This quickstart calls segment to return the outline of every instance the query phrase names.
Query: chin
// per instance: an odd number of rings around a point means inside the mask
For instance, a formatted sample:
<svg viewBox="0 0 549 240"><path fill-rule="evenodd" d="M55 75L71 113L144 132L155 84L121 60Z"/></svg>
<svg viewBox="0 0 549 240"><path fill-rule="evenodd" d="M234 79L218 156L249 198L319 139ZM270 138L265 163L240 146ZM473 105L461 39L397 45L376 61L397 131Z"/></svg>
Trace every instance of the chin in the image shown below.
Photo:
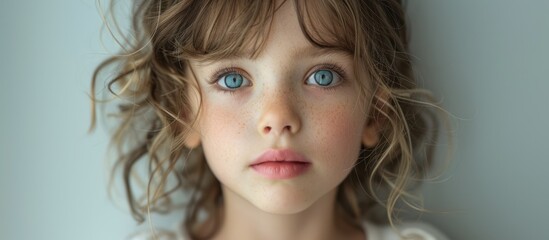
<svg viewBox="0 0 549 240"><path fill-rule="evenodd" d="M266 199L257 203L253 203L257 208L266 213L272 214L283 215L288 215L297 214L306 210L312 206L312 202L306 201L290 200L284 199Z"/></svg>
<svg viewBox="0 0 549 240"><path fill-rule="evenodd" d="M271 189L272 190L254 198L248 200L257 208L266 213L284 215L298 214L307 210L323 197L318 194L311 193L304 190L298 190L292 189L293 191L287 189L283 190L279 189L275 190Z"/></svg>

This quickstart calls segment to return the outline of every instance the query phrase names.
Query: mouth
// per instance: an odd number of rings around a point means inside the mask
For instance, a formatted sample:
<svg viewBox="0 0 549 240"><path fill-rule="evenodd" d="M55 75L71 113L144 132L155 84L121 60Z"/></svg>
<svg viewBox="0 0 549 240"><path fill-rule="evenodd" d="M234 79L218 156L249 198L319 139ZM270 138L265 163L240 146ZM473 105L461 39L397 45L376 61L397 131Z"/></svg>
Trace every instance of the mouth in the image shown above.
<svg viewBox="0 0 549 240"><path fill-rule="evenodd" d="M300 154L291 150L287 149L281 150L276 150L272 149L266 151L249 166L258 173L263 176L270 179L286 179L296 177L304 173L309 169L311 162L307 158Z"/></svg>

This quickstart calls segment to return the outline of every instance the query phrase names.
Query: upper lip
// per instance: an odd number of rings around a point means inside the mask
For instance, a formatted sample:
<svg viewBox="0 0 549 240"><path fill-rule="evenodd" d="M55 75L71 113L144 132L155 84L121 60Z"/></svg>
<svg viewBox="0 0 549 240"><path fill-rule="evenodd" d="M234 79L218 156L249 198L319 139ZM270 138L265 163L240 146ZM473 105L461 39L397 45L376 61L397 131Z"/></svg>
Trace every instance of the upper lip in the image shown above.
<svg viewBox="0 0 549 240"><path fill-rule="evenodd" d="M309 163L310 161L304 156L292 150L288 149L269 149L261 154L261 155L252 162L251 165L255 165L260 164L266 162L280 162L284 161L288 162L292 162Z"/></svg>

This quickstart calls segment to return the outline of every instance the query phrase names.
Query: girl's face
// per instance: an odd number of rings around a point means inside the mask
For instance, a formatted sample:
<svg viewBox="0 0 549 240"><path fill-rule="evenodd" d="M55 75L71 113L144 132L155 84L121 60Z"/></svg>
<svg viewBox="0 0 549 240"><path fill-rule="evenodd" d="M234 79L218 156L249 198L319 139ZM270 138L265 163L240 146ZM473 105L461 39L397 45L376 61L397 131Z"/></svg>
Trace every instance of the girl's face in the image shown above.
<svg viewBox="0 0 549 240"><path fill-rule="evenodd" d="M292 4L285 3L274 15L273 24L264 47L256 58L249 58L247 53L232 58L209 62L190 61L190 67L200 88L202 109L197 117L197 130L208 164L222 185L225 201L239 201L271 213L285 214L301 212L326 196L333 196L338 186L350 172L358 157L362 141L369 136L376 136L377 130L367 124L367 112L369 107L359 103L358 93L353 84L355 80L352 56L346 53L314 47L305 37L300 28L295 10ZM276 153L262 160L300 160L308 163L272 162L259 167L253 163L266 152ZM292 153L297 154L304 158L297 159Z"/></svg>

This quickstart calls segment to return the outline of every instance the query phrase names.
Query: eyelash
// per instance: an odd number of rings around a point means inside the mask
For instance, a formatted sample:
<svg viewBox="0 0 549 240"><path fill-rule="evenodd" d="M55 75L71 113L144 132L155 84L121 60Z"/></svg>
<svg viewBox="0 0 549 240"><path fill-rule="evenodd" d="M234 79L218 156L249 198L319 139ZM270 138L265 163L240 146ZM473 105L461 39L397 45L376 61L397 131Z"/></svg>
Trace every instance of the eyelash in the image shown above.
<svg viewBox="0 0 549 240"><path fill-rule="evenodd" d="M332 63L324 63L326 64L322 64L318 65L308 72L306 76L306 80L308 78L317 71L322 70L330 70L334 72L340 79L340 83L337 84L333 86L325 87L318 87L320 88L327 91L334 90L340 85L344 83L347 79L347 76L345 70L341 67L336 64Z"/></svg>
<svg viewBox="0 0 549 240"><path fill-rule="evenodd" d="M330 70L334 72L340 79L341 83L334 86L326 87L318 87L324 90L333 90L347 80L347 76L345 70L341 67L336 64L332 63L323 63L325 64L320 64L316 66L310 71L306 74L305 79L307 79L315 72L321 70ZM208 82L211 85L217 85L217 83L220 79L228 74L232 74L234 73L239 74L246 78L246 73L237 67L233 66L228 67L223 67L214 72ZM215 86L220 91L226 93L235 94L236 90L230 90Z"/></svg>
<svg viewBox="0 0 549 240"><path fill-rule="evenodd" d="M236 90L230 90L219 87L217 83L220 79L221 78L229 74L235 73L238 74L242 75L244 78L246 75L246 73L240 69L236 67L232 66L228 67L223 67L214 72L208 82L210 85L214 85L216 88L218 90L225 93L235 94Z"/></svg>

